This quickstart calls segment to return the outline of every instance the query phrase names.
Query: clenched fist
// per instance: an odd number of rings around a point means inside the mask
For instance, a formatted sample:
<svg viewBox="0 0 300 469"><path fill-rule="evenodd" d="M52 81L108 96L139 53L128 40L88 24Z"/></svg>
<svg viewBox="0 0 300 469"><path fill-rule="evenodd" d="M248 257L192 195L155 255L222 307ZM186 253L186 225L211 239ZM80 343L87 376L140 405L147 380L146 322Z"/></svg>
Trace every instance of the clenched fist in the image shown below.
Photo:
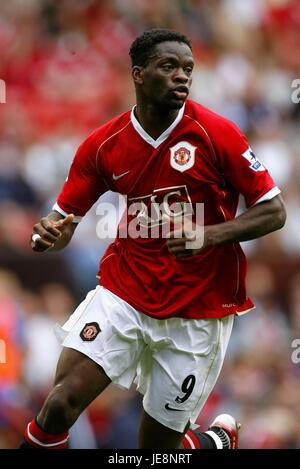
<svg viewBox="0 0 300 469"><path fill-rule="evenodd" d="M31 238L31 246L34 251L39 252L43 252L48 250L54 248L56 244L63 236L63 234L69 231L67 238L65 244L64 242L62 248L68 243L71 238L75 228L69 229L72 227L74 220L74 215L70 214L66 217L58 220L52 219L50 215L41 219L40 222L34 225Z"/></svg>

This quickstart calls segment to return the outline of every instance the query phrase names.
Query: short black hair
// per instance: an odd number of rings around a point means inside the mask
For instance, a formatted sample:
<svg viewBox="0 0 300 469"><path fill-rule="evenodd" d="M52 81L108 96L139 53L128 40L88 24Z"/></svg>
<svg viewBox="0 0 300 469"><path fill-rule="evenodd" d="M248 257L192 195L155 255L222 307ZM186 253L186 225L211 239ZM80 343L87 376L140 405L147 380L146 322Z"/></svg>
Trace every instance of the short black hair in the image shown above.
<svg viewBox="0 0 300 469"><path fill-rule="evenodd" d="M132 66L146 66L153 50L157 44L168 41L173 41L185 43L192 51L192 45L190 40L184 35L180 33L167 29L154 28L146 31L141 35L135 39L130 48L129 53L132 62Z"/></svg>

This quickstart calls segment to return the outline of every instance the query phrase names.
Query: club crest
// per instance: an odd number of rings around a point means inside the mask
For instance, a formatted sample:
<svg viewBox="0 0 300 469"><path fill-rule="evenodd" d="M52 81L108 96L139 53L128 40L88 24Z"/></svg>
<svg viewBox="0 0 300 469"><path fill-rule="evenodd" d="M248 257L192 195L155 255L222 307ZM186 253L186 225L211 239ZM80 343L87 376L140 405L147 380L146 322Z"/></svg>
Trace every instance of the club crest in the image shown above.
<svg viewBox="0 0 300 469"><path fill-rule="evenodd" d="M80 336L83 341L91 341L95 340L95 339L101 330L98 323L94 322L90 322L92 323L86 323L84 327L80 333Z"/></svg>
<svg viewBox="0 0 300 469"><path fill-rule="evenodd" d="M183 172L189 169L194 165L195 159L195 153L196 147L187 142L183 141L170 148L170 163L173 168L178 171Z"/></svg>

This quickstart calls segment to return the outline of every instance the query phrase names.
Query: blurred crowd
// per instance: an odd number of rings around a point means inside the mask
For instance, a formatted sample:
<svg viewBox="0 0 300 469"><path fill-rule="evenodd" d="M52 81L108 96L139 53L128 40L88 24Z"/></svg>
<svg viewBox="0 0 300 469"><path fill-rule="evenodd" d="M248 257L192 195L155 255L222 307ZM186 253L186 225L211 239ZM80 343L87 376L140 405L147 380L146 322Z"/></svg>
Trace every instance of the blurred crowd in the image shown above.
<svg viewBox="0 0 300 469"><path fill-rule="evenodd" d="M0 4L0 78L6 82L6 103L0 103L0 448L18 447L25 424L35 415L51 385L60 348L53 333L54 323L63 323L89 290L95 286L98 262L108 243L96 237L97 214L94 207L80 225L70 246L63 253L40 256L32 254L28 241L33 224L49 211L64 180L77 146L92 130L117 114L127 110L134 104L134 92L130 77L129 46L136 36L149 27L167 27L183 32L192 40L196 62L191 97L236 122L248 138L254 151L267 167L284 194L288 216L284 229L254 242L243 243L249 262L248 284L249 294L256 304L256 310L236 320L226 362L218 383L199 417L199 423L204 429L217 412L231 412L242 421L241 448L300 448L300 365L292 356L294 339L300 339L300 114L300 94L293 86L294 80L300 79L300 0L59 0L11 0ZM133 389L126 393L113 386L80 417L71 432L71 448L122 448L135 447L142 398ZM117 196L108 192L103 199L117 204Z"/></svg>

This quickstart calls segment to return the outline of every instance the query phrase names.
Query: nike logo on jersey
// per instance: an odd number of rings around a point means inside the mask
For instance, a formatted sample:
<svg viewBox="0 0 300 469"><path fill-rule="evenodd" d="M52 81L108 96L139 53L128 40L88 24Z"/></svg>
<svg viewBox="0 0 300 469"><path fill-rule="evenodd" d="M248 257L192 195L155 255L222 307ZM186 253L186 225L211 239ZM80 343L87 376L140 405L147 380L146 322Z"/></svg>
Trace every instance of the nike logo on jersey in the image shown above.
<svg viewBox="0 0 300 469"><path fill-rule="evenodd" d="M165 409L173 411L184 411L184 409L176 409L169 406L169 403L168 403L166 404L165 405Z"/></svg>
<svg viewBox="0 0 300 469"><path fill-rule="evenodd" d="M115 180L116 181L120 179L124 176L128 174L130 171L130 170L127 171L119 175L115 175L114 172L112 176L113 180Z"/></svg>

